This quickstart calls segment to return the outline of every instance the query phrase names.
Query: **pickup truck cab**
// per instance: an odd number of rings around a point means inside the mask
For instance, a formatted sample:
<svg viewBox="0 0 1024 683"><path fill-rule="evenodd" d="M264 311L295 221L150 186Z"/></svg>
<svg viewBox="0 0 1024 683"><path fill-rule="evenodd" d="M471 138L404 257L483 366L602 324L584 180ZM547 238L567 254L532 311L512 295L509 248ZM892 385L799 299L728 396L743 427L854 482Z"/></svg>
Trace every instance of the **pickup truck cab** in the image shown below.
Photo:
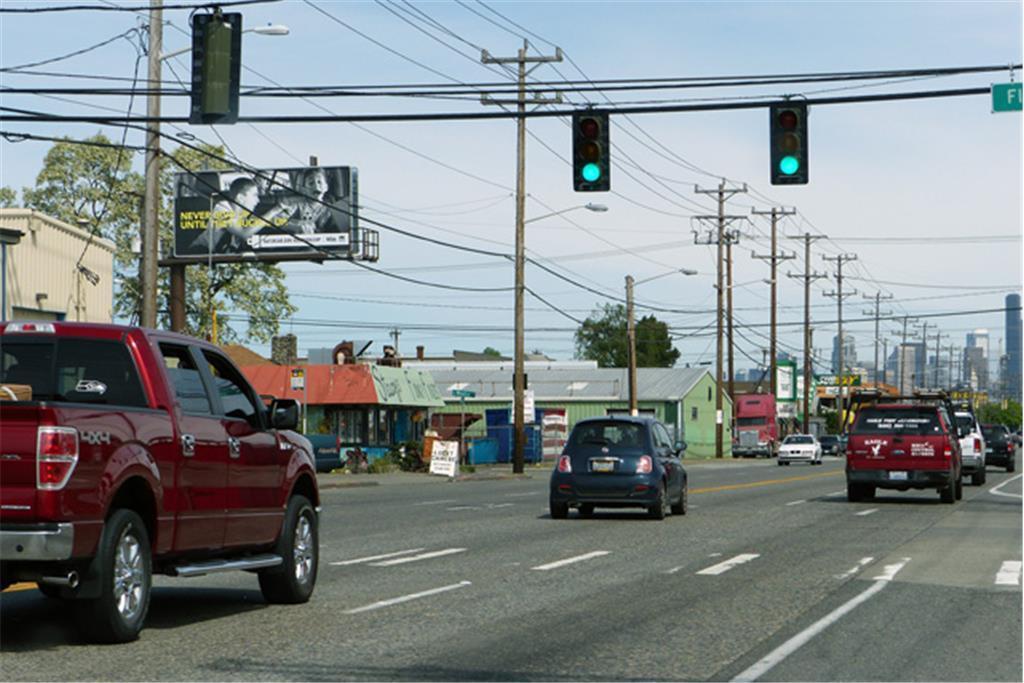
<svg viewBox="0 0 1024 683"><path fill-rule="evenodd" d="M0 323L0 399L0 483L0 588L16 581L34 581L47 596L70 600L84 633L98 641L121 642L137 638L148 611L152 575L193 576L227 570L256 571L263 595L269 602L296 603L308 601L315 585L318 562L318 492L310 443L294 431L298 414L297 402L277 399L265 407L242 374L218 347L183 335L129 326L59 323Z"/></svg>
<svg viewBox="0 0 1024 683"><path fill-rule="evenodd" d="M878 488L905 491L911 489L936 489L942 502L951 504L962 497L960 434L948 402L941 400L922 400L915 397L901 397L897 403L873 403L859 408L848 439L846 473L848 501L859 501L873 499Z"/></svg>

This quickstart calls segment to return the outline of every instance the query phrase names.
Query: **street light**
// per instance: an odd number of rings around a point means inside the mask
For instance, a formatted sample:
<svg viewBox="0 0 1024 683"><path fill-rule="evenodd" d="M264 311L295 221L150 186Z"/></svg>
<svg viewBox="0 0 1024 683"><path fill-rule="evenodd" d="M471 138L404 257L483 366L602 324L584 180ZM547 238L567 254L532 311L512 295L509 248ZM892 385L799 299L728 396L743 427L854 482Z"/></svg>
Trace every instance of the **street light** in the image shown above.
<svg viewBox="0 0 1024 683"><path fill-rule="evenodd" d="M629 406L630 414L634 416L638 415L637 384L636 339L634 316L633 291L635 285L645 283L678 273L687 276L697 275L697 270L685 268L671 270L636 282L630 274L626 276L626 299L627 325Z"/></svg>
<svg viewBox="0 0 1024 683"><path fill-rule="evenodd" d="M598 212L607 212L608 207L600 204L588 203L549 213L526 220L522 220L522 194L517 209L516 245L514 263L515 268L514 307L514 337L513 412L513 473L522 473L524 468L525 425L524 410L525 376L524 367L525 343L524 339L525 249L525 224L580 209Z"/></svg>
<svg viewBox="0 0 1024 683"><path fill-rule="evenodd" d="M143 327L155 328L157 315L157 282L159 199L160 113L161 61L191 51L191 47L165 54L161 53L162 43L162 0L152 0L149 18L149 40L148 81L150 85L150 93L147 97L147 123L145 169L145 189L141 263L140 268L141 309L140 322ZM177 264L171 266L171 289L170 293L171 329L180 332L185 328L185 265ZM244 30L242 34L251 32L263 35L287 35L290 31L286 25L268 25Z"/></svg>
<svg viewBox="0 0 1024 683"><path fill-rule="evenodd" d="M6 294L7 254L7 247L17 245L25 234L17 229L0 228L0 321L6 321L6 313L7 309Z"/></svg>

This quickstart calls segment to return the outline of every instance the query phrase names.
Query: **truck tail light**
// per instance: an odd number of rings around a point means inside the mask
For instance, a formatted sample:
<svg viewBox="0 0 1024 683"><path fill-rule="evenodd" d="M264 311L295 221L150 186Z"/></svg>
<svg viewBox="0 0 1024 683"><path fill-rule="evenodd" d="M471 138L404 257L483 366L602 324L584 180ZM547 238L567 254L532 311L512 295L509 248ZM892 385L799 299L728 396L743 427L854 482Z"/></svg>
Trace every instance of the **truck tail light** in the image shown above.
<svg viewBox="0 0 1024 683"><path fill-rule="evenodd" d="M45 490L58 490L64 487L69 479L79 459L79 441L77 429L66 427L44 426L38 428L37 439L37 488Z"/></svg>
<svg viewBox="0 0 1024 683"><path fill-rule="evenodd" d="M637 462L636 471L637 474L650 474L653 470L653 461L651 457L647 455L642 455Z"/></svg>
<svg viewBox="0 0 1024 683"><path fill-rule="evenodd" d="M975 452L980 453L982 450L982 446L980 438L975 437L973 441L974 441L974 448Z"/></svg>
<svg viewBox="0 0 1024 683"><path fill-rule="evenodd" d="M560 455L557 465L557 471L561 473L572 473L571 461L569 455Z"/></svg>

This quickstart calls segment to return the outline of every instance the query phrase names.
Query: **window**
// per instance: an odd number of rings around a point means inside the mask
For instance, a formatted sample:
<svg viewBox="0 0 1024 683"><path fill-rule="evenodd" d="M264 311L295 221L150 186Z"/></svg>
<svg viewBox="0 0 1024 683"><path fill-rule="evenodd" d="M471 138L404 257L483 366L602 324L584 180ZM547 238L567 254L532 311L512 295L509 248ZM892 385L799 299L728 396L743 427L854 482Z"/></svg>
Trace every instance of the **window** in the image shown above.
<svg viewBox="0 0 1024 683"><path fill-rule="evenodd" d="M765 416L757 416L753 417L743 417L737 418L737 426L751 426L764 425L768 422Z"/></svg>
<svg viewBox="0 0 1024 683"><path fill-rule="evenodd" d="M208 351L202 351L214 380L214 387L221 400L223 415L229 418L243 419L256 429L260 428L260 412L250 397L247 384L225 358Z"/></svg>
<svg viewBox="0 0 1024 683"><path fill-rule="evenodd" d="M783 444L808 445L814 443L814 437L807 435L791 435L784 438Z"/></svg>
<svg viewBox="0 0 1024 683"><path fill-rule="evenodd" d="M643 428L639 423L616 421L601 422L596 421L578 424L574 429L570 438L570 446L590 445L633 448L644 448L648 444Z"/></svg>
<svg viewBox="0 0 1024 683"><path fill-rule="evenodd" d="M712 399L712 388L709 386L707 389L707 400L710 402Z"/></svg>
<svg viewBox="0 0 1024 683"><path fill-rule="evenodd" d="M368 442L366 436L366 420L367 414L365 410L359 409L344 409L338 411L337 415L338 419L338 437L342 444L351 445L366 445Z"/></svg>
<svg viewBox="0 0 1024 683"><path fill-rule="evenodd" d="M691 409L691 420L697 420L698 418L698 407L694 405Z"/></svg>
<svg viewBox="0 0 1024 683"><path fill-rule="evenodd" d="M654 434L660 448L673 449L673 443L667 431L663 425L659 424L654 424Z"/></svg>
<svg viewBox="0 0 1024 683"><path fill-rule="evenodd" d="M32 399L58 402L91 403L132 407L147 407L148 403L131 356L123 343L115 341L64 338L44 341L31 340L4 341L0 358L0 383L27 385L32 388Z"/></svg>
<svg viewBox="0 0 1024 683"><path fill-rule="evenodd" d="M853 434L890 434L913 435L928 435L939 434L943 432L936 408L916 408L887 409L881 408L867 408L860 410L853 428Z"/></svg>
<svg viewBox="0 0 1024 683"><path fill-rule="evenodd" d="M374 439L373 443L380 446L387 446L391 445L392 426L391 412L383 408L374 409L375 418Z"/></svg>
<svg viewBox="0 0 1024 683"><path fill-rule="evenodd" d="M178 403L184 412L208 415L213 411L198 369L187 347L164 344L160 344L160 349L162 354L167 375L173 386Z"/></svg>

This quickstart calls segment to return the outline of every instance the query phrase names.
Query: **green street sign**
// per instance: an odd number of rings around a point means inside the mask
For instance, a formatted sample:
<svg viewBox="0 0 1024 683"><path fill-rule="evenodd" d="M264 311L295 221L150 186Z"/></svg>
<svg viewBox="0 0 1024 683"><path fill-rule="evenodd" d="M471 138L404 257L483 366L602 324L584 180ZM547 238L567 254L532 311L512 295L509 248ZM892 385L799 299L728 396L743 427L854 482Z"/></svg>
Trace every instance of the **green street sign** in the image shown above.
<svg viewBox="0 0 1024 683"><path fill-rule="evenodd" d="M452 397L467 398L472 398L476 396L475 392L471 390L465 389L455 389L451 390Z"/></svg>
<svg viewBox="0 0 1024 683"><path fill-rule="evenodd" d="M992 98L992 113L1018 111L1022 111L1022 83L1002 83L1000 84L992 84L991 88Z"/></svg>

